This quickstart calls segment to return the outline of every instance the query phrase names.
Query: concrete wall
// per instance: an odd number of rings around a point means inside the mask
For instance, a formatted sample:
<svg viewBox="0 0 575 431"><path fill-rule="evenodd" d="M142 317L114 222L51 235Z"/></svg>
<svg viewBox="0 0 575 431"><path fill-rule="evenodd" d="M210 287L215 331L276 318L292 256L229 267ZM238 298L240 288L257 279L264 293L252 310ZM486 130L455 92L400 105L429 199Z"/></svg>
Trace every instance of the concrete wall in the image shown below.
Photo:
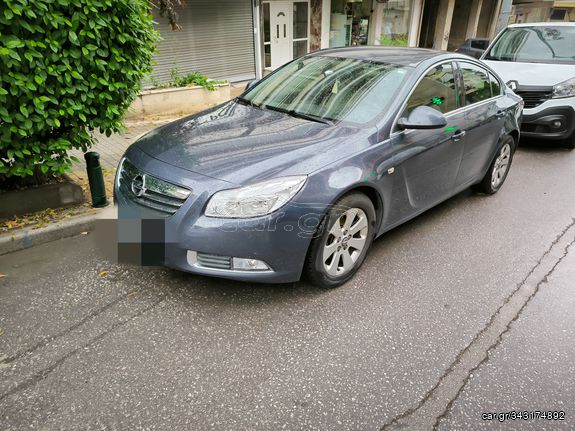
<svg viewBox="0 0 575 431"><path fill-rule="evenodd" d="M129 108L126 119L143 119L153 117L174 117L200 111L224 102L231 98L230 84L218 85L216 91L210 91L200 87L194 87L174 88L155 90L146 90L142 92Z"/></svg>

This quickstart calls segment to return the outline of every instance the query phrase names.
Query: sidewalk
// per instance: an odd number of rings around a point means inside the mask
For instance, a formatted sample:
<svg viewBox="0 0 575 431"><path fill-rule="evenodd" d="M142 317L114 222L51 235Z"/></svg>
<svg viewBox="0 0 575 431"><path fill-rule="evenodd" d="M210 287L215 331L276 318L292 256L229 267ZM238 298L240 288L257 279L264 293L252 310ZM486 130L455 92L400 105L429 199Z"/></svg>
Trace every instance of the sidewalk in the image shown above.
<svg viewBox="0 0 575 431"><path fill-rule="evenodd" d="M115 170L123 154L126 150L138 137L155 128L174 120L169 118L168 120L128 123L126 124L127 128L125 132L121 134L114 134L108 137L104 134L97 132L93 133L95 144L89 151L94 151L100 154L100 161L101 165L104 170ZM83 152L79 150L75 150L70 153L81 161L73 165L72 176L80 176L83 178L86 170Z"/></svg>

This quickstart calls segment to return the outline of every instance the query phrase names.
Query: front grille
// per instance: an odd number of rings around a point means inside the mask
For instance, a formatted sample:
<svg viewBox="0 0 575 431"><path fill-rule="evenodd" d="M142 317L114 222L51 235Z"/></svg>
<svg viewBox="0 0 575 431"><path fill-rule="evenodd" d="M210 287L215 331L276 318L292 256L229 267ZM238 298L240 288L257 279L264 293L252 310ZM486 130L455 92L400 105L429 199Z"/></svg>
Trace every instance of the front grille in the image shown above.
<svg viewBox="0 0 575 431"><path fill-rule="evenodd" d="M523 106L526 108L534 108L538 106L552 97L553 91L552 90L548 91L516 91L516 94L520 96L524 101L525 105Z"/></svg>
<svg viewBox="0 0 575 431"><path fill-rule="evenodd" d="M231 257L227 256L214 255L201 253L197 253L197 264L202 267L218 269L232 269L231 261Z"/></svg>
<svg viewBox="0 0 575 431"><path fill-rule="evenodd" d="M181 206L190 194L191 190L168 182L155 177L140 170L125 158L119 167L118 182L119 190L132 202L149 209L156 213L162 217L168 217L174 214Z"/></svg>

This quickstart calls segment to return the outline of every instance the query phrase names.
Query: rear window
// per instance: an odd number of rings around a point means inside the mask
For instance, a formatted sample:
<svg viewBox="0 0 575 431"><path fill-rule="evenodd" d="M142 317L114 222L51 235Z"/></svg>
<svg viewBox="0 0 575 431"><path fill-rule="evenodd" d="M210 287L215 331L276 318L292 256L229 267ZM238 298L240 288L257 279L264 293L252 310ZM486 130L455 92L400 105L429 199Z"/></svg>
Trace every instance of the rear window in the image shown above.
<svg viewBox="0 0 575 431"><path fill-rule="evenodd" d="M486 60L517 62L546 63L554 63L575 64L575 27L555 26L518 27L508 28L497 40L485 57Z"/></svg>
<svg viewBox="0 0 575 431"><path fill-rule="evenodd" d="M488 40L471 40L471 48L480 49L484 50L487 49L489 42Z"/></svg>

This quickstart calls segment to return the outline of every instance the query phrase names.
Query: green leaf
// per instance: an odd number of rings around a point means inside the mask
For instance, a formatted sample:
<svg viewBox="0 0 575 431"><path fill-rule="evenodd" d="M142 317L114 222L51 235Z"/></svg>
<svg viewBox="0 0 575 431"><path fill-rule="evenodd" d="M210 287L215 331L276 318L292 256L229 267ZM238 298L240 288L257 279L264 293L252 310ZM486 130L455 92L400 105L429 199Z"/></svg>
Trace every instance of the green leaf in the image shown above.
<svg viewBox="0 0 575 431"><path fill-rule="evenodd" d="M24 42L19 39L12 39L6 43L6 47L10 49L19 48L25 46Z"/></svg>
<svg viewBox="0 0 575 431"><path fill-rule="evenodd" d="M20 62L21 60L21 58L18 53L14 51L10 51L8 55L12 58Z"/></svg>

